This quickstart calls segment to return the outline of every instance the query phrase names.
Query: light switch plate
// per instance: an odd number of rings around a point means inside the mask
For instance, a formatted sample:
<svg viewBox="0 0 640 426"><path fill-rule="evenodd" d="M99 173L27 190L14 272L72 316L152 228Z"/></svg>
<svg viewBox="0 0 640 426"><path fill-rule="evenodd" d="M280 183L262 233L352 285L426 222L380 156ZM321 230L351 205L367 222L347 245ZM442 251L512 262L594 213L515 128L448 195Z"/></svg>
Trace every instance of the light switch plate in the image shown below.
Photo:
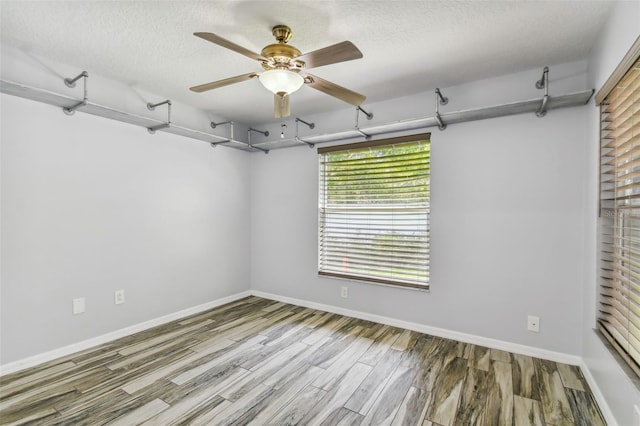
<svg viewBox="0 0 640 426"><path fill-rule="evenodd" d="M114 294L114 303L117 304L123 304L125 301L125 291L121 289L122 290L116 290Z"/></svg>

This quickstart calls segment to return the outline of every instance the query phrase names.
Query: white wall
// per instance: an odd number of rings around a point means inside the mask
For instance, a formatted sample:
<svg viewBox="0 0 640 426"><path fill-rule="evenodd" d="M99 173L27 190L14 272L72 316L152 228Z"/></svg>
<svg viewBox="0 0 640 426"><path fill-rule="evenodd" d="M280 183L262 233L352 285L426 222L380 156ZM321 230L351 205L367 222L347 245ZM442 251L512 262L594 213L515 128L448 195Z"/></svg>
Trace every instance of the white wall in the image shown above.
<svg viewBox="0 0 640 426"><path fill-rule="evenodd" d="M434 129L432 134L431 293L317 277L317 156L315 150L302 147L251 156L252 244L252 289L505 341L576 355L580 353L581 301L575 297L583 290L585 252L582 222L585 202L586 118L587 106L551 111L543 120L531 114L453 125L443 132ZM451 111L488 104L513 101L542 96L533 86L542 73L539 69L442 90L452 100L443 111ZM379 122L432 114L433 93L425 93L380 104L367 105ZM585 62L551 67L551 94L586 89ZM343 130L353 117L352 110L344 110L341 119L337 115L313 117L320 131ZM541 332L537 334L526 331L527 314L541 316ZM349 299L340 299L339 286L349 286Z"/></svg>
<svg viewBox="0 0 640 426"><path fill-rule="evenodd" d="M597 263L597 227L598 173L599 119L598 108L591 106L589 110L588 123L588 157L585 165L587 174L587 200L584 227L587 256L584 286L582 333L582 356L613 414L620 425L638 424L633 412L633 404L640 406L640 392L620 367L602 343L594 331L596 314L598 278ZM620 62L640 33L640 2L617 2L608 21L592 51L589 63L589 84L597 90L603 85Z"/></svg>
<svg viewBox="0 0 640 426"><path fill-rule="evenodd" d="M208 144L160 132L152 136L142 128L80 113L68 118L59 108L7 95L1 95L1 199L2 209L1 240L2 248L1 305L2 365L249 289L248 247L249 241L249 222L248 156L243 152L220 147L213 150ZM79 297L86 297L87 311L81 315L72 315L71 300ZM117 288L126 290L126 304L114 306L113 293Z"/></svg>

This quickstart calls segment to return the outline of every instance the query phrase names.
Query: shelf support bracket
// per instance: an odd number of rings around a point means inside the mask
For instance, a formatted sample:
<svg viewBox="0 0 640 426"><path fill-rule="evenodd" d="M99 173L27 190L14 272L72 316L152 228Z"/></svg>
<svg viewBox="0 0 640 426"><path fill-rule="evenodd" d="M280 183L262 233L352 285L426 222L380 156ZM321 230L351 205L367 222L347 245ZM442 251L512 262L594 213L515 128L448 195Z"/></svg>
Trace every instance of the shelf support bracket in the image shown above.
<svg viewBox="0 0 640 426"><path fill-rule="evenodd" d="M440 115L439 108L440 105L447 105L449 100L446 96L445 98L438 87L435 90L435 119L438 124L438 129L442 131L447 128L447 124L443 122L443 121Z"/></svg>
<svg viewBox="0 0 640 426"><path fill-rule="evenodd" d="M367 139L371 139L371 135L368 134L362 131L359 127L359 115L361 111L370 121L373 117L373 113L369 113L359 106L357 106L356 109L355 125L354 130L361 135Z"/></svg>
<svg viewBox="0 0 640 426"><path fill-rule="evenodd" d="M88 100L88 87L87 89L88 74L86 71L82 71L79 75L73 78L65 78L64 81L65 85L70 88L74 88L76 86L76 82L83 77L84 91L83 100L74 105L70 107L63 107L63 112L70 116L74 114L77 109L86 105Z"/></svg>
<svg viewBox="0 0 640 426"><path fill-rule="evenodd" d="M547 106L549 98L548 91L549 86L548 79L549 68L546 65L543 69L543 73L540 80L536 81L535 86L538 89L544 89L544 95L540 107L536 113L537 117L541 118L545 116L547 112Z"/></svg>
<svg viewBox="0 0 640 426"><path fill-rule="evenodd" d="M158 130L160 130L171 126L171 108L172 104L170 100L166 100L155 104L147 103L147 107L150 111L154 111L156 107L167 104L168 115L167 122L154 126L147 128L147 129L150 134L154 134Z"/></svg>
<svg viewBox="0 0 640 426"><path fill-rule="evenodd" d="M233 121L225 121L223 122L216 123L214 122L210 122L210 126L213 130L214 129L219 126L225 125L229 125L230 127L230 139L229 139L225 141L215 142L211 142L210 144L212 148L215 148L217 145L227 143L234 139L234 125Z"/></svg>
<svg viewBox="0 0 640 426"><path fill-rule="evenodd" d="M251 133L253 132L260 133L266 137L270 136L268 131L261 131L250 127L249 129L248 127L248 146L251 148L259 150L266 154L270 153L268 149L260 148L262 147L253 146L251 140Z"/></svg>
<svg viewBox="0 0 640 426"><path fill-rule="evenodd" d="M314 129L315 127L315 123L310 123L298 118L295 119L296 125L295 140L298 142L303 143L309 146L309 148L314 148L315 144L304 140L300 138L299 137L299 123L301 122L309 127L309 129Z"/></svg>

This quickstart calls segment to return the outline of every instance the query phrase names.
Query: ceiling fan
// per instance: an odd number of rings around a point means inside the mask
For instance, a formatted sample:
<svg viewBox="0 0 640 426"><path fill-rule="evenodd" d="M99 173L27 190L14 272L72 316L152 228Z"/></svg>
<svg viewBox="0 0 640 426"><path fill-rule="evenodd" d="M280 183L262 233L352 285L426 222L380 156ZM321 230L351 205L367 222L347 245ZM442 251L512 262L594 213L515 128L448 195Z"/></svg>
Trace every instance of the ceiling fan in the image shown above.
<svg viewBox="0 0 640 426"><path fill-rule="evenodd" d="M193 35L258 61L265 70L261 73L253 72L196 86L189 88L195 92L202 92L256 78L269 90L274 93L274 115L277 118L290 116L290 94L296 91L304 84L322 92L356 106L361 105L367 97L336 84L307 73L301 74L302 70L362 58L363 56L359 49L349 41L344 41L309 53L303 54L295 47L286 43L292 38L292 30L286 25L277 25L272 29L272 33L278 43L268 45L258 54L221 37L215 34L206 32L197 32Z"/></svg>

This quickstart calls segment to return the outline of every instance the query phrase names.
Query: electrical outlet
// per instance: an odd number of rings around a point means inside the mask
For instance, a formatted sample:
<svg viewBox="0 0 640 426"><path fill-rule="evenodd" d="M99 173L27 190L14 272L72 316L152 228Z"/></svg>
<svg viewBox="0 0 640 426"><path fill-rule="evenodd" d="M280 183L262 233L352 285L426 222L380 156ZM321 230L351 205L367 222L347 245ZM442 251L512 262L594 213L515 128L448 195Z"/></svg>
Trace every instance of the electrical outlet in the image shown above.
<svg viewBox="0 0 640 426"><path fill-rule="evenodd" d="M348 287L341 287L341 297L344 298L348 298Z"/></svg>
<svg viewBox="0 0 640 426"><path fill-rule="evenodd" d="M85 304L85 298L77 298L72 300L72 311L74 315L80 314L85 312L86 307Z"/></svg>
<svg viewBox="0 0 640 426"><path fill-rule="evenodd" d="M125 301L125 291L123 290L116 290L114 294L114 303L117 304L123 304Z"/></svg>
<svg viewBox="0 0 640 426"><path fill-rule="evenodd" d="M528 331L536 332L539 332L540 322L540 321L539 317L535 316L528 316L528 327L527 325Z"/></svg>

